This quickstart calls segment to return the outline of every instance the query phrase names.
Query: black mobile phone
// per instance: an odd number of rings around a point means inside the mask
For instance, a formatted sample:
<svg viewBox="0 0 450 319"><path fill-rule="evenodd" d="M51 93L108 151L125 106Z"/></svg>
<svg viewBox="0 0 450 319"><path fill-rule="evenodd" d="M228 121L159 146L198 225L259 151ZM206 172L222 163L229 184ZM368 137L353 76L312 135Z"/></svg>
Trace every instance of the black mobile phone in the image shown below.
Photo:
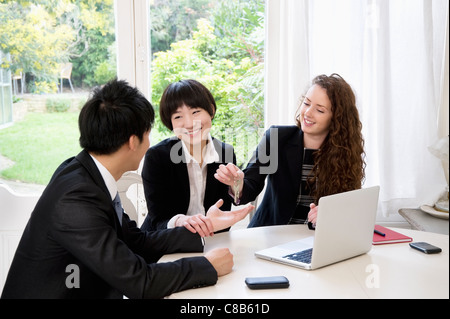
<svg viewBox="0 0 450 319"><path fill-rule="evenodd" d="M273 276L269 277L247 277L245 280L246 285L251 289L269 289L284 288L288 288L289 286L289 281L286 277L282 276Z"/></svg>
<svg viewBox="0 0 450 319"><path fill-rule="evenodd" d="M432 254L439 253L443 250L440 248L425 242L413 242L409 244L411 247L416 249L422 252L428 254Z"/></svg>

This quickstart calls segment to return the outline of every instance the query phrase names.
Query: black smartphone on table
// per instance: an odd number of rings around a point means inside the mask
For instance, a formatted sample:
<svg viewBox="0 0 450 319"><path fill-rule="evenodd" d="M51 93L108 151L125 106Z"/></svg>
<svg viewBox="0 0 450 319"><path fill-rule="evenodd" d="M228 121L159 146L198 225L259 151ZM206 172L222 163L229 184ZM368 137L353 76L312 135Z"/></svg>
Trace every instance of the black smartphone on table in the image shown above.
<svg viewBox="0 0 450 319"><path fill-rule="evenodd" d="M424 242L413 242L409 244L411 247L420 251L427 254L434 254L439 253L443 250L442 249L438 247L428 243Z"/></svg>
<svg viewBox="0 0 450 319"><path fill-rule="evenodd" d="M268 277L247 277L245 280L246 285L251 289L269 289L284 288L288 288L289 286L289 281L286 277L282 276L272 276Z"/></svg>

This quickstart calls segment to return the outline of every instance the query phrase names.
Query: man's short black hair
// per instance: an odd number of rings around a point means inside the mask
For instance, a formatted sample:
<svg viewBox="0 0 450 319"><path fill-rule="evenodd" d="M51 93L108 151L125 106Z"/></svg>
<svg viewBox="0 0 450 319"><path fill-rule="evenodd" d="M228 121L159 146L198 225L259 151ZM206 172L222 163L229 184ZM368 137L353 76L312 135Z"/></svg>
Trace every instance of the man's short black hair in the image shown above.
<svg viewBox="0 0 450 319"><path fill-rule="evenodd" d="M81 110L79 117L80 140L80 146L87 151L92 153L101 155L114 153L135 134L142 142L144 133L150 130L154 121L154 111L152 105L138 89L131 86L125 81L114 79L106 84L102 87L98 87L93 90L92 96L85 104Z"/></svg>

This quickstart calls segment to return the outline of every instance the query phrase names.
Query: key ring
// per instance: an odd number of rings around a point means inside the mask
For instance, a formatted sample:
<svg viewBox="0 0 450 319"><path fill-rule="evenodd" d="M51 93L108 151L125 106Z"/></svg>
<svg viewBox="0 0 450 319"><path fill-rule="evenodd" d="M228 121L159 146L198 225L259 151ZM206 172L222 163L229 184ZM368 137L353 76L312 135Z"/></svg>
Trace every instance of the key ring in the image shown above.
<svg viewBox="0 0 450 319"><path fill-rule="evenodd" d="M240 192L239 190L241 185L241 181L243 181L239 178L235 179L234 180L233 188L234 194L234 201L238 206L240 201L239 198Z"/></svg>

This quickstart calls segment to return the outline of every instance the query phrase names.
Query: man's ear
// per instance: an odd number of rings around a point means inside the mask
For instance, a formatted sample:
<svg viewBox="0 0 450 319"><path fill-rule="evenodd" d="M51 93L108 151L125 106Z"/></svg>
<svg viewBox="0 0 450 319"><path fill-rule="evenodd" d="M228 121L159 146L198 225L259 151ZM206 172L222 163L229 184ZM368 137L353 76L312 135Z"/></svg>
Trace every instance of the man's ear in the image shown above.
<svg viewBox="0 0 450 319"><path fill-rule="evenodd" d="M139 138L135 135L131 135L128 141L128 145L130 149L130 150L135 151L137 148L139 144Z"/></svg>

